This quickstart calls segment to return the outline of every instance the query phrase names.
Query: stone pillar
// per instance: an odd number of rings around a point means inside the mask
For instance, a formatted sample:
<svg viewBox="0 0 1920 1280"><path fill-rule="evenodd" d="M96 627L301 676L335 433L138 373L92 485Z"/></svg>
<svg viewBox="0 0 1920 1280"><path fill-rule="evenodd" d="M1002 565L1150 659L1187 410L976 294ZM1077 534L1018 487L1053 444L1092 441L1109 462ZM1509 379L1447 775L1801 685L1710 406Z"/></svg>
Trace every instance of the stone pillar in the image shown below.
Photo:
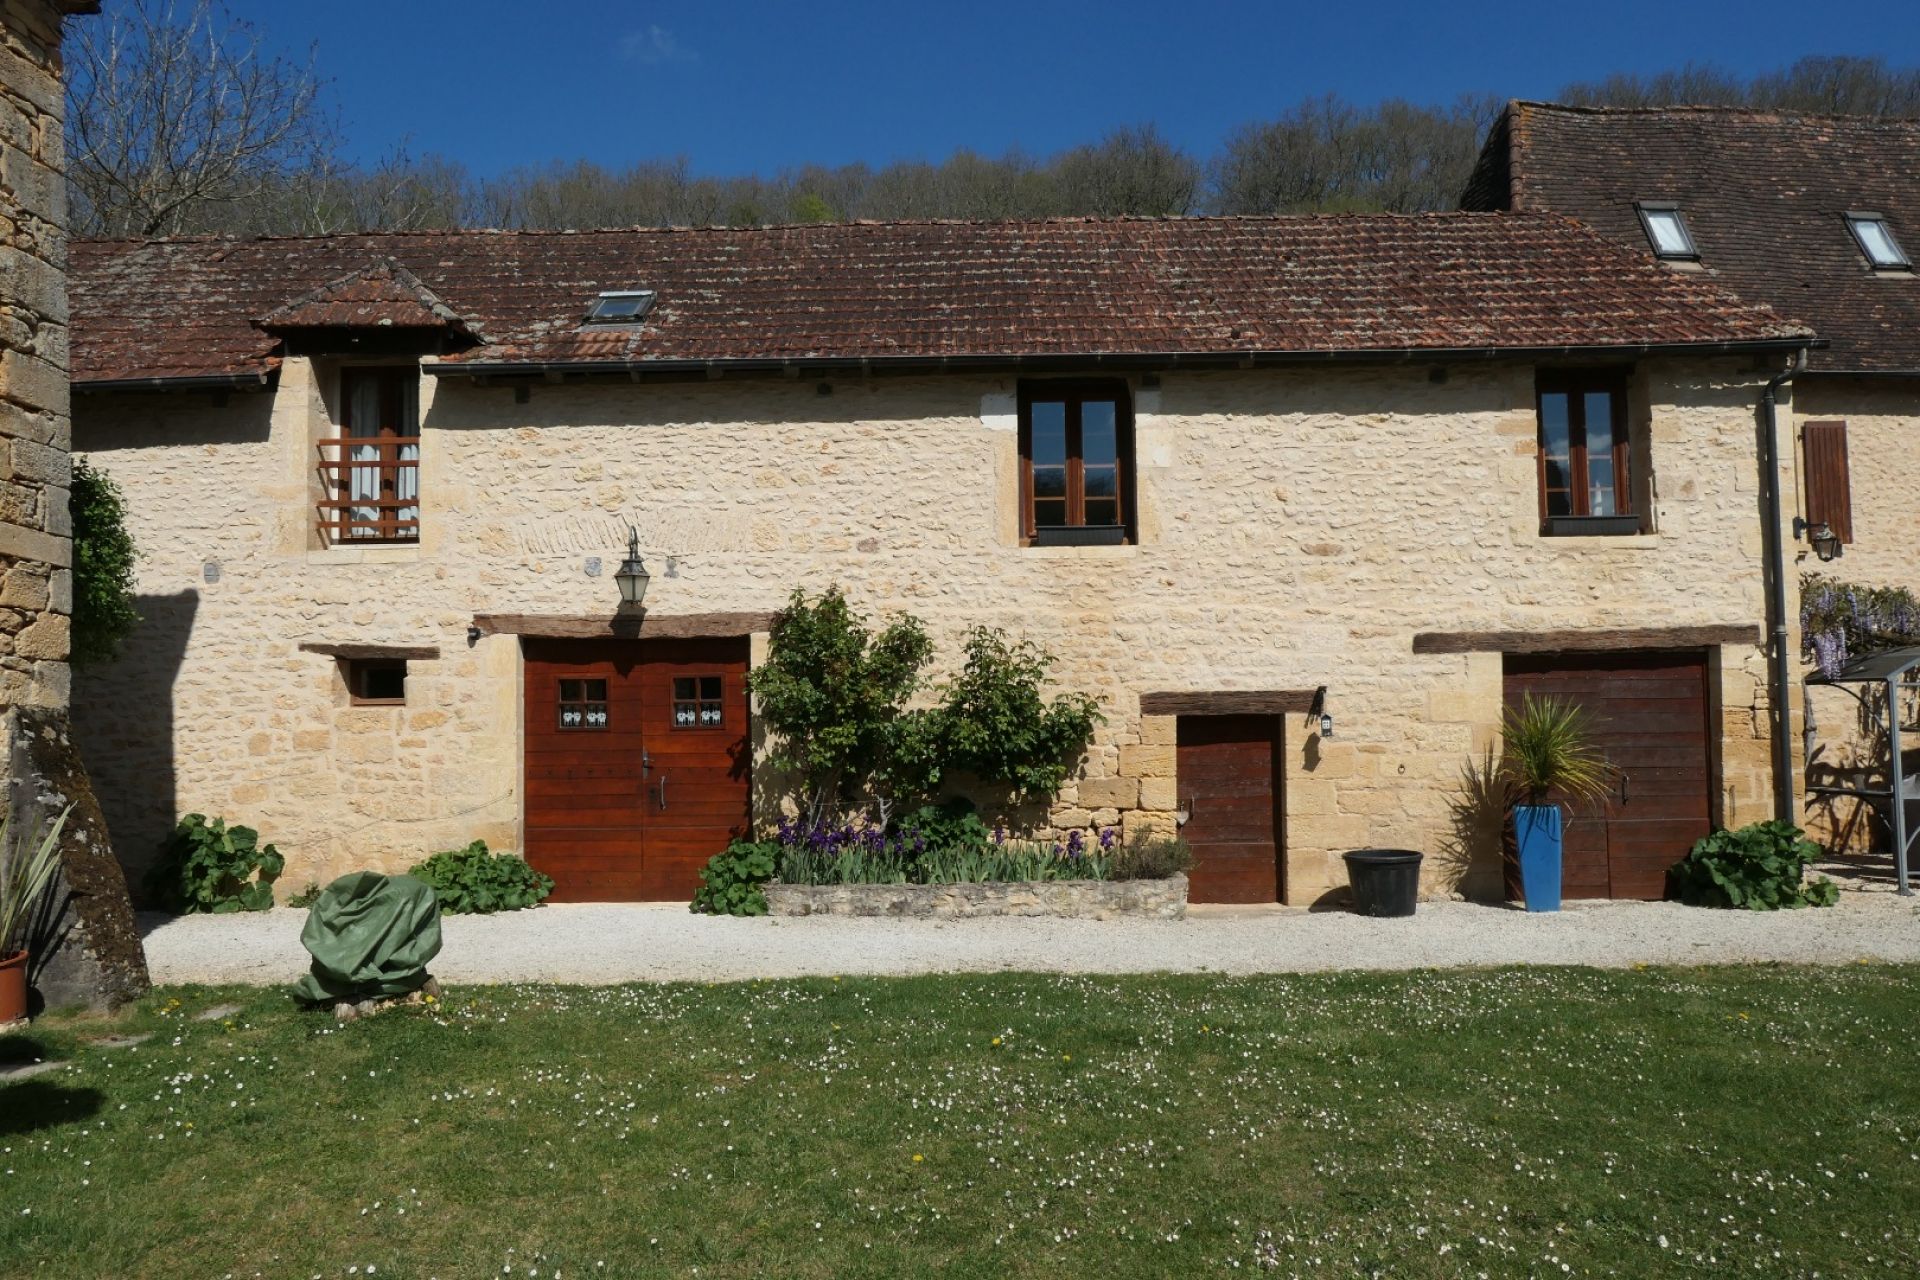
<svg viewBox="0 0 1920 1280"><path fill-rule="evenodd" d="M7 806L13 839L26 842L43 822L71 809L62 838L62 870L26 940L33 955L29 975L40 1005L114 1005L146 989L148 975L125 884L68 725L70 624L73 600L71 527L69 520L70 443L61 28L66 14L97 12L98 0L0 0L0 714L0 749L8 768Z"/></svg>

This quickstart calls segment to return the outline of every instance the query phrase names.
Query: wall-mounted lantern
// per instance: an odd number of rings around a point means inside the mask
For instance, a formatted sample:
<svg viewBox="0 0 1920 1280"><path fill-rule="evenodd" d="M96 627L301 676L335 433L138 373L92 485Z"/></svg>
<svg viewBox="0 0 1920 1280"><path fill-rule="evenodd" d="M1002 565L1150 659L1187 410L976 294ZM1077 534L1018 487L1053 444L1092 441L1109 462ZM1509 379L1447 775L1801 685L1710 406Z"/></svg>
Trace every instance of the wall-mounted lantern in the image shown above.
<svg viewBox="0 0 1920 1280"><path fill-rule="evenodd" d="M1830 562L1839 555L1841 547L1840 538L1826 521L1810 521L1796 516L1794 523L1796 536L1805 536L1810 546L1822 562Z"/></svg>
<svg viewBox="0 0 1920 1280"><path fill-rule="evenodd" d="M1321 685L1316 688L1312 696L1307 714L1308 724L1311 728L1317 716L1319 735L1322 739L1331 739L1334 733L1334 722L1332 716L1326 711L1327 693L1327 686Z"/></svg>
<svg viewBox="0 0 1920 1280"><path fill-rule="evenodd" d="M644 565L638 549L637 529L630 527L628 555L614 575L620 593L622 609L631 611L641 609L650 580L650 575Z"/></svg>

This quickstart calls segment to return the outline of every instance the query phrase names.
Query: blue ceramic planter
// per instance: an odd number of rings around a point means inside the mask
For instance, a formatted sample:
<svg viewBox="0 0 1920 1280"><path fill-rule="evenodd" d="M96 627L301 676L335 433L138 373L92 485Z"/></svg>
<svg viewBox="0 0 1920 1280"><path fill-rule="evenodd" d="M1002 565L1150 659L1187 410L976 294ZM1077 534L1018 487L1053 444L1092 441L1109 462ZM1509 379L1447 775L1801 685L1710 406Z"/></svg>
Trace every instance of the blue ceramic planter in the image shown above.
<svg viewBox="0 0 1920 1280"><path fill-rule="evenodd" d="M1523 894L1526 910L1530 912L1560 911L1561 905L1562 855L1562 812L1558 805L1521 805L1514 808L1514 821Z"/></svg>

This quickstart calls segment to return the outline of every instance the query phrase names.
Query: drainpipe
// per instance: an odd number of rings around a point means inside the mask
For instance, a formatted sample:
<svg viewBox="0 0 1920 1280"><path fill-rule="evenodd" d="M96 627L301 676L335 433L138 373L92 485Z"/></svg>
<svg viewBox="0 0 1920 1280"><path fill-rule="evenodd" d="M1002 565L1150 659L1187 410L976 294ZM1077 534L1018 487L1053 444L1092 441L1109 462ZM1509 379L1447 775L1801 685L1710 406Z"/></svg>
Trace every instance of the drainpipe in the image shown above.
<svg viewBox="0 0 1920 1280"><path fill-rule="evenodd" d="M1767 381L1761 400L1761 448L1765 570L1768 577L1768 611L1770 616L1769 699L1776 721L1772 738L1775 818L1797 826L1794 799L1790 707L1788 701L1791 677L1788 644L1786 569L1781 532L1782 521L1776 412L1778 390L1807 368L1807 351L1802 347L1787 368Z"/></svg>

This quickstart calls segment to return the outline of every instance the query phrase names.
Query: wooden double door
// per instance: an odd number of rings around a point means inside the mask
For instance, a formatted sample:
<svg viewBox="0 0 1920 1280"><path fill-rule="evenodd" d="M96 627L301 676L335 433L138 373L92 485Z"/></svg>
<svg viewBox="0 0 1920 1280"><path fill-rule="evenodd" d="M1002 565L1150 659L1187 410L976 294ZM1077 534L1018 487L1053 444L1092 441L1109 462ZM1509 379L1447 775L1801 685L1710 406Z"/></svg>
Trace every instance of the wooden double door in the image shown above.
<svg viewBox="0 0 1920 1280"><path fill-rule="evenodd" d="M524 644L524 782L525 854L530 864L555 880L555 901L690 900L705 862L750 827L750 743L747 694L748 642L743 638L687 640L527 640Z"/></svg>
<svg viewBox="0 0 1920 1280"><path fill-rule="evenodd" d="M1569 699L1591 714L1596 744L1611 766L1607 794L1595 802L1566 806L1562 890L1567 898L1661 899L1666 892L1666 872L1712 829L1712 804L1715 779L1709 723L1706 656L1699 652L1628 652L1611 654L1510 656L1506 659L1504 699L1510 709L1528 695Z"/></svg>

